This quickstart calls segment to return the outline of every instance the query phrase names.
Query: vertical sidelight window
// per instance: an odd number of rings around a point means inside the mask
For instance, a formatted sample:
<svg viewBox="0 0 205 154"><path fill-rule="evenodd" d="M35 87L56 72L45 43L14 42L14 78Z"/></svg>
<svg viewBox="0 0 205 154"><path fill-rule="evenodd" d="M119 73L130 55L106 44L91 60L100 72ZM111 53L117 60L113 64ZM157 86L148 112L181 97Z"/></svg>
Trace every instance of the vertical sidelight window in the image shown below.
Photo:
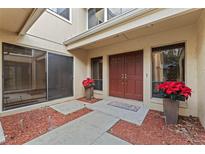
<svg viewBox="0 0 205 154"><path fill-rule="evenodd" d="M156 89L155 91L155 87L161 83L165 81L180 81L185 82L185 43L181 43L177 44L165 46L160 47L152 48L152 96L155 97L162 97Z"/></svg>
<svg viewBox="0 0 205 154"><path fill-rule="evenodd" d="M48 53L48 100L51 100L64 97L73 96L73 59L74 58L70 57Z"/></svg>
<svg viewBox="0 0 205 154"><path fill-rule="evenodd" d="M45 101L47 100L46 87L46 72L45 68L46 62L45 58L46 56L46 52L29 48L22 47L14 45L3 43L3 109L5 110L36 103Z"/></svg>
<svg viewBox="0 0 205 154"><path fill-rule="evenodd" d="M99 58L92 58L91 61L91 76L94 81L95 81L95 85L94 89L96 90L100 90L104 89L102 87L102 81L103 83L102 79L102 75L103 71L102 68L103 68L102 64L103 58L101 57L97 57Z"/></svg>

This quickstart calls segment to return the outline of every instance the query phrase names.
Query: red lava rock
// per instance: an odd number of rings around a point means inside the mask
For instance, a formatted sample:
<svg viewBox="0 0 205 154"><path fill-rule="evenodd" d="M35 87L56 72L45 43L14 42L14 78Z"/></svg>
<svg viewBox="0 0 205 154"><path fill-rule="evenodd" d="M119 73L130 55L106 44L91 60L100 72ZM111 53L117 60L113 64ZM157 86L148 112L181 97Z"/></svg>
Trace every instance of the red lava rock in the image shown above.
<svg viewBox="0 0 205 154"><path fill-rule="evenodd" d="M205 144L205 130L200 123L198 118L188 117L179 117L179 124L175 125L166 125L162 116L161 112L150 110L147 115L142 125L140 126L121 120L112 127L108 132L116 136L133 144L146 144L150 145L154 144L155 145L164 144L168 145L170 144L174 145L189 144Z"/></svg>
<svg viewBox="0 0 205 154"><path fill-rule="evenodd" d="M67 115L64 115L56 111L49 107L37 109L30 111L16 114L2 117L0 117L0 121L1 121L5 136L6 140L7 141L3 144L22 144L27 142L47 132L68 122L78 118L92 111L92 110L85 108L82 109Z"/></svg>
<svg viewBox="0 0 205 154"><path fill-rule="evenodd" d="M92 104L97 102L103 99L93 98L90 100L84 97L83 97L76 100L82 101L87 103L91 103Z"/></svg>

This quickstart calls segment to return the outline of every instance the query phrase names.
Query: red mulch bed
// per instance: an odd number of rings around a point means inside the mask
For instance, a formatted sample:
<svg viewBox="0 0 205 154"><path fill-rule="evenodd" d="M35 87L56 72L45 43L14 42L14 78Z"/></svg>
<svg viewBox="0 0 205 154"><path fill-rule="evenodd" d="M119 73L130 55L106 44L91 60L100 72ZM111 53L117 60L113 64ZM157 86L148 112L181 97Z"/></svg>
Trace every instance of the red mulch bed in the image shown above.
<svg viewBox="0 0 205 154"><path fill-rule="evenodd" d="M131 123L121 120L112 127L109 131L112 134L116 136L133 144L148 144L148 145L152 144L156 145L163 144L169 145L170 144L176 145L181 144L205 144L205 130L200 123L198 119L199 118L189 117L179 117L179 124L175 125L165 125L165 124L162 113L160 112L150 110L142 125L141 126L137 126Z"/></svg>
<svg viewBox="0 0 205 154"><path fill-rule="evenodd" d="M0 121L1 121L5 136L6 136L6 142L3 144L17 144L17 145L25 143L49 131L66 123L84 115L92 111L86 108L77 111L67 115L64 115L56 111L49 107L45 108L36 109L31 111L16 114L8 116L2 117L0 117Z"/></svg>
<svg viewBox="0 0 205 154"><path fill-rule="evenodd" d="M97 102L103 99L93 98L91 100L87 99L84 97L83 97L76 100L82 101L87 103L91 103L92 104Z"/></svg>

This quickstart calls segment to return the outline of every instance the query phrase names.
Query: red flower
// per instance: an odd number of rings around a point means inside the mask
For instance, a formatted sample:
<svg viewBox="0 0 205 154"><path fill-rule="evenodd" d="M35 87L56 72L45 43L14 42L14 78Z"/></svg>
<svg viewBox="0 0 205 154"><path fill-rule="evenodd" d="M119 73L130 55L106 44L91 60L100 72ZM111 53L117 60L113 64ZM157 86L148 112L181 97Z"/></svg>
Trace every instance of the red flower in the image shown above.
<svg viewBox="0 0 205 154"><path fill-rule="evenodd" d="M161 91L167 95L169 96L172 95L180 95L185 97L185 99L188 99L189 95L190 97L191 95L192 90L188 87L182 82L177 82L171 81L169 82L165 82L159 85L158 84L157 90Z"/></svg>
<svg viewBox="0 0 205 154"><path fill-rule="evenodd" d="M86 78L85 81L84 79L82 83L84 87L89 87L94 85L94 80L90 78Z"/></svg>

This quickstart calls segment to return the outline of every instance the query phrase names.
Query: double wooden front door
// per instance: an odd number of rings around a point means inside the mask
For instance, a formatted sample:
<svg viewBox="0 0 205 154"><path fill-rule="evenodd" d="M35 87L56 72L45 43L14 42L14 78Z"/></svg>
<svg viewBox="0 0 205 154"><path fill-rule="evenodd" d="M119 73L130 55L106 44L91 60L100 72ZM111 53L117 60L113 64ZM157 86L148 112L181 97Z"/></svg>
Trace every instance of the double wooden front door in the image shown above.
<svg viewBox="0 0 205 154"><path fill-rule="evenodd" d="M109 56L109 92L110 96L122 97L125 98L134 99L142 101L143 99L143 51L137 51L135 52L131 52L123 54Z"/></svg>

